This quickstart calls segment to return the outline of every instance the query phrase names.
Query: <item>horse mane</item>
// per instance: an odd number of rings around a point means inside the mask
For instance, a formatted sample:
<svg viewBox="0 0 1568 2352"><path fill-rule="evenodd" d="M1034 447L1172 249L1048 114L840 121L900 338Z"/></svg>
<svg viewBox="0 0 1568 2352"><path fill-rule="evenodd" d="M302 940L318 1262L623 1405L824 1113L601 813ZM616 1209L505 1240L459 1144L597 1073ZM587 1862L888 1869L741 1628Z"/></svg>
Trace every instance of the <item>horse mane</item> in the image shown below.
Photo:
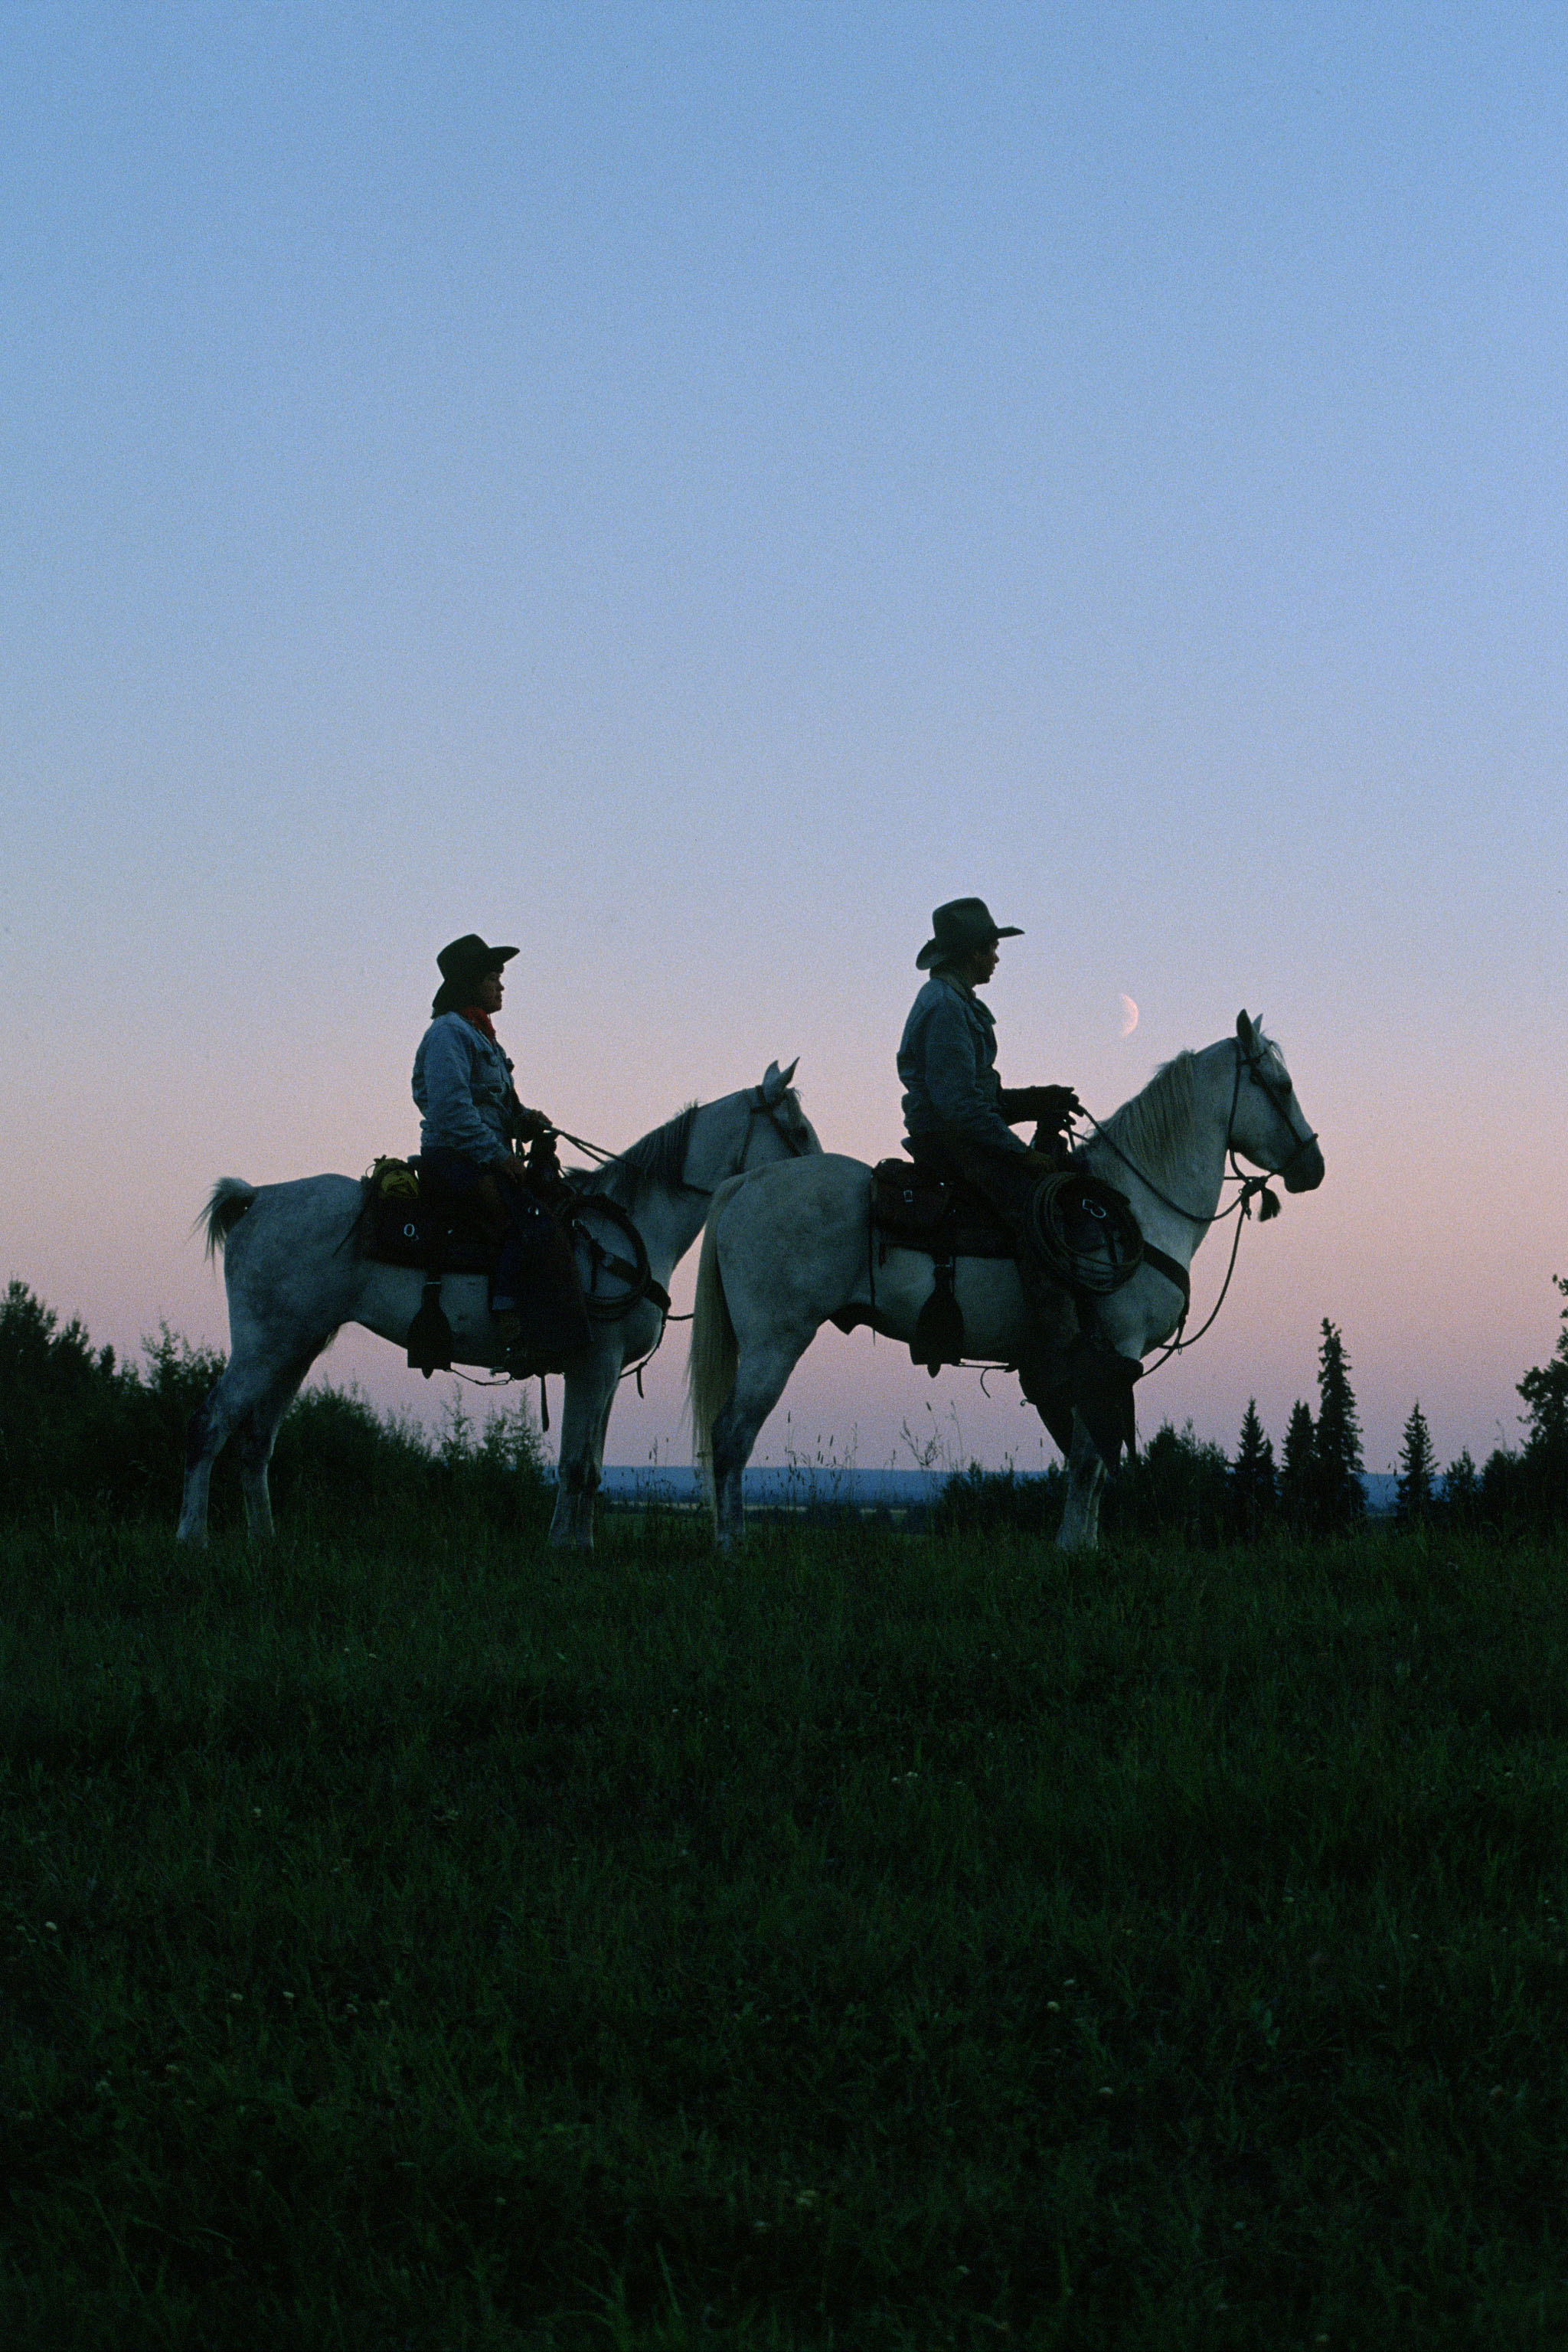
<svg viewBox="0 0 1568 2352"><path fill-rule="evenodd" d="M607 1192L628 1208L634 1208L646 1192L655 1189L677 1190L682 1180L691 1129L701 1105L694 1099L663 1124L637 1140L625 1151L598 1168L587 1180L583 1189Z"/></svg>
<svg viewBox="0 0 1568 2352"><path fill-rule="evenodd" d="M1194 1055L1185 1049L1159 1067L1146 1086L1102 1123L1101 1133L1134 1163L1140 1174L1160 1185L1180 1179L1192 1136L1194 1115Z"/></svg>

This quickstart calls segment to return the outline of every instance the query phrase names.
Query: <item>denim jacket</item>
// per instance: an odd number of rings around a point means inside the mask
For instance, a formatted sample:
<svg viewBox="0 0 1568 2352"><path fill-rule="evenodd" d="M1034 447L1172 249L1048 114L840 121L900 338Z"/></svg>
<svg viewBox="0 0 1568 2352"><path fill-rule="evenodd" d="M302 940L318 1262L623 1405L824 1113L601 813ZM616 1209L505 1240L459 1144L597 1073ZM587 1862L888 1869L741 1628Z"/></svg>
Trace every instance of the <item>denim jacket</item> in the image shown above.
<svg viewBox="0 0 1568 2352"><path fill-rule="evenodd" d="M1026 1148L1007 1126L1003 1116L1004 1093L995 1071L994 1018L991 1011L966 985L945 973L936 971L920 990L907 1020L898 1055L906 1130L911 1138L952 1132L982 1148L1017 1153Z"/></svg>
<svg viewBox="0 0 1568 2352"><path fill-rule="evenodd" d="M419 1045L413 1069L412 1093L422 1116L421 1150L454 1149L482 1166L503 1160L522 1111L512 1085L512 1064L500 1046L455 1010L432 1021Z"/></svg>

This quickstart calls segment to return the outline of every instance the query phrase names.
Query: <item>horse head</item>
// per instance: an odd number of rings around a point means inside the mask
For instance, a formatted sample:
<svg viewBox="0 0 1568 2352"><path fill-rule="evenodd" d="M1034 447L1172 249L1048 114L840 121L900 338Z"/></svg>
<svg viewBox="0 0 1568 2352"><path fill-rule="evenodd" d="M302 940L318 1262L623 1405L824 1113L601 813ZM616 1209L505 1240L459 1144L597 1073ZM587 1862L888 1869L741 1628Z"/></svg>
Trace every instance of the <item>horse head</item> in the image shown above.
<svg viewBox="0 0 1568 2352"><path fill-rule="evenodd" d="M798 1056L784 1070L775 1060L771 1063L757 1088L752 1106L753 1114L760 1114L792 1157L802 1157L820 1153L822 1147L791 1085L798 1065Z"/></svg>
<svg viewBox="0 0 1568 2352"><path fill-rule="evenodd" d="M1296 1098L1293 1084L1279 1050L1243 1009L1237 1018L1237 1060L1234 1105L1228 1139L1231 1150L1270 1173L1279 1175L1287 1192L1297 1193L1316 1189L1323 1181L1325 1167L1321 1149Z"/></svg>

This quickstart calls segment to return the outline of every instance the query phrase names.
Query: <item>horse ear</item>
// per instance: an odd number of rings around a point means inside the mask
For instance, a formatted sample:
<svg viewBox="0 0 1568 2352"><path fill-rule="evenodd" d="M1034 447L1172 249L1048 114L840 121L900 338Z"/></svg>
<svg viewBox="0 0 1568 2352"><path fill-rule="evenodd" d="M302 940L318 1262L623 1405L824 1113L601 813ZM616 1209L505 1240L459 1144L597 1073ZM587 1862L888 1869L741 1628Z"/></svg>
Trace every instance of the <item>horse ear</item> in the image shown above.
<svg viewBox="0 0 1568 2352"><path fill-rule="evenodd" d="M797 1056L785 1070L781 1071L776 1060L770 1064L762 1084L762 1090L764 1100L770 1104L777 1104L787 1091L798 1064Z"/></svg>
<svg viewBox="0 0 1568 2352"><path fill-rule="evenodd" d="M1251 1051L1256 1049L1256 1034L1253 1024L1245 1009L1238 1013L1237 1023L1237 1034L1245 1050Z"/></svg>

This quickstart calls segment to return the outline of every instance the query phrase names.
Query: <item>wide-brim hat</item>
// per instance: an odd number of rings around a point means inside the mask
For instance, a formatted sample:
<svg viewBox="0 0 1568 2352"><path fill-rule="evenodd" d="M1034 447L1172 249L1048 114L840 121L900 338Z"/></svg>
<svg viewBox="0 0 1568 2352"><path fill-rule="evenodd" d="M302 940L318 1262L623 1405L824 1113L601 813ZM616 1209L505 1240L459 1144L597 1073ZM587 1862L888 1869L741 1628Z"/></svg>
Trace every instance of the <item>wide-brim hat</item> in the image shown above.
<svg viewBox="0 0 1568 2352"><path fill-rule="evenodd" d="M437 961L444 981L449 982L479 977L500 969L520 951L512 945L490 946L478 934L470 933L455 940L438 952Z"/></svg>
<svg viewBox="0 0 1568 2352"><path fill-rule="evenodd" d="M984 900L977 898L963 898L934 908L931 919L933 935L917 956L917 970L929 970L932 965L994 944L1001 939L1024 935L1019 927L997 926Z"/></svg>

